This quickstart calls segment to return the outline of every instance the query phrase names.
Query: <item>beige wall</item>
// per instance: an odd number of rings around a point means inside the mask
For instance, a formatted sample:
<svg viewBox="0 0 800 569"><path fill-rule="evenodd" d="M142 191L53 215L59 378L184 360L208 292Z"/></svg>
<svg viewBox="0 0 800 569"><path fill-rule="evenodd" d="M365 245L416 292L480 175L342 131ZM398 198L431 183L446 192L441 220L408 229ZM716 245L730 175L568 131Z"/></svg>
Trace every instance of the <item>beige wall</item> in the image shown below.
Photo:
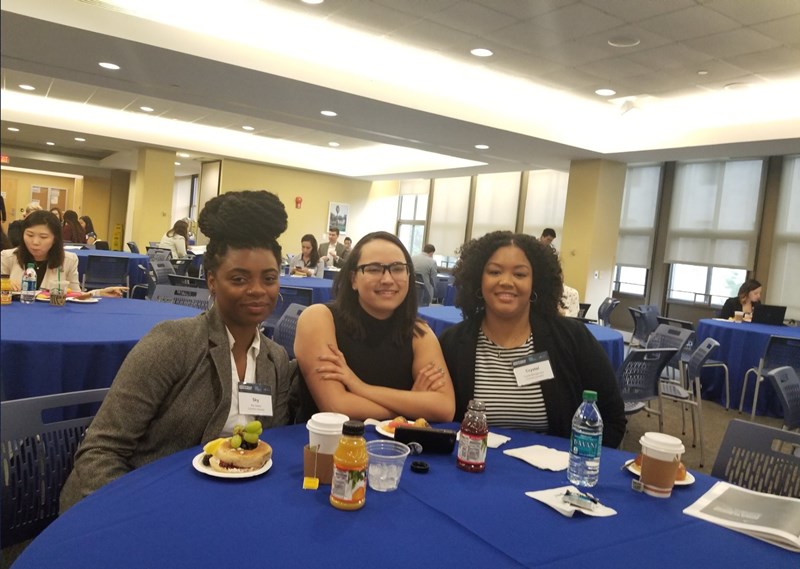
<svg viewBox="0 0 800 569"><path fill-rule="evenodd" d="M285 253L297 254L300 249L300 238L307 233L313 233L318 241L327 231L327 223L329 202L347 203L350 207L350 219L360 218L370 196L371 182L350 179L342 177L266 165L253 164L232 160L223 160L220 180L220 193L245 189L258 190L263 189L275 193L285 205L288 215L288 229L279 240ZM295 198L298 196L302 197L302 205L300 209L295 208ZM352 232L348 225L348 234Z"/></svg>
<svg viewBox="0 0 800 569"><path fill-rule="evenodd" d="M175 177L174 152L148 148L139 149L137 171L131 176L130 191L128 198L129 209L127 218L131 223L130 235L142 251L150 241L159 241L164 233L172 227L173 223L171 217L174 181Z"/></svg>
<svg viewBox="0 0 800 569"><path fill-rule="evenodd" d="M31 201L31 186L36 186L67 189L66 209L74 209L81 216L82 181L71 177L25 172L3 169L0 173L0 188L6 193L5 200L7 215L7 223L20 219L26 205Z"/></svg>
<svg viewBox="0 0 800 569"><path fill-rule="evenodd" d="M84 179L83 190L83 213L80 215L86 215L90 217L94 226L98 239L110 241L111 236L108 224L108 214L110 207L110 184L108 178L87 178Z"/></svg>

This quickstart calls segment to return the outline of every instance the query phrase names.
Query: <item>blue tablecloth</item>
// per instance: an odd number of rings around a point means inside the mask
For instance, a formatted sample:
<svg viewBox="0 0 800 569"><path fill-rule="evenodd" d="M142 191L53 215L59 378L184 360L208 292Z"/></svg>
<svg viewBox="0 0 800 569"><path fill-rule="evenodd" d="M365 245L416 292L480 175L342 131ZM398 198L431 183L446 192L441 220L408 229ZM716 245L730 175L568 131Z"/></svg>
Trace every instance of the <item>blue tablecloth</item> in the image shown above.
<svg viewBox="0 0 800 569"><path fill-rule="evenodd" d="M456 294L457 290L454 284L448 284L447 286L442 304L446 306L454 306Z"/></svg>
<svg viewBox="0 0 800 569"><path fill-rule="evenodd" d="M128 259L128 270L130 286L147 283L147 277L146 270L141 270L140 265L149 269L149 259L147 255L116 251L89 249L71 250L78 256L78 268L80 277L82 278L87 266L89 257L94 256L117 257L124 257Z"/></svg>
<svg viewBox="0 0 800 569"><path fill-rule="evenodd" d="M16 301L0 309L0 371L3 399L12 399L110 386L122 362L137 341L156 324L164 320L189 317L200 313L197 309L163 303L129 299L102 298L95 304L68 303L63 307L54 307L42 301L25 306Z"/></svg>
<svg viewBox="0 0 800 569"><path fill-rule="evenodd" d="M714 319L704 319L699 321L696 333L699 343L710 336L720 343L719 348L711 354L712 358L726 363L729 371L731 406L738 406L745 372L752 367L757 368L760 358L764 352L770 336L774 335L785 336L800 339L800 327L778 326L748 323L739 323ZM701 378L703 398L713 400L725 405L724 373L721 369L712 367L704 370ZM783 416L780 402L769 381L761 383L756 411L757 415ZM755 374L751 374L745 401L745 409L749 412L752 408L752 399L755 387Z"/></svg>
<svg viewBox="0 0 800 569"><path fill-rule="evenodd" d="M512 438L500 449L489 449L486 472L477 475L456 469L454 455L422 455L431 468L427 474L414 474L406 463L398 491L381 493L368 490L365 508L347 513L328 505L330 486L320 486L318 491L303 490L302 448L309 436L303 424L265 431L261 437L273 446L273 467L261 477L233 480L216 478L196 471L190 463L201 447L185 450L128 474L84 499L49 526L20 556L13 569L126 569L184 567L217 569L231 566L244 567L409 568L418 567L516 569L524 567L590 568L796 567L796 554L681 513L715 483L712 477L696 473L694 485L675 488L671 499L657 499L630 490L633 475L619 468L631 454L603 448L599 485L591 492L619 513L609 518L567 517L526 496L524 492L566 486L566 473L539 470L518 459L504 455L501 449L540 444L565 450L569 441L520 431L496 430ZM377 438L372 428L368 428L367 438Z"/></svg>
<svg viewBox="0 0 800 569"><path fill-rule="evenodd" d="M443 306L434 305L418 308L418 315L426 321L438 337L447 328L462 321L463 317L460 309L453 306ZM618 369L624 358L624 343L622 335L613 329L592 324L586 324L593 335L600 343L607 354L614 370Z"/></svg>
<svg viewBox="0 0 800 569"><path fill-rule="evenodd" d="M280 282L281 291L287 288L302 288L311 289L312 293L312 303L325 303L331 301L331 292L334 280L311 277L302 277L282 276Z"/></svg>

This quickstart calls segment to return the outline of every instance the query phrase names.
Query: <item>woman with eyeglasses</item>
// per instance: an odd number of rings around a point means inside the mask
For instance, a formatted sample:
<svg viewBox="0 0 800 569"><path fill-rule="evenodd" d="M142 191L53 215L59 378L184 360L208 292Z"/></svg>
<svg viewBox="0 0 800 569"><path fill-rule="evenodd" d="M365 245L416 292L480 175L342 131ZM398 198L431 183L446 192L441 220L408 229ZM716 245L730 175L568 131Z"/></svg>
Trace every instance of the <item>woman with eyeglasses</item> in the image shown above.
<svg viewBox="0 0 800 569"><path fill-rule="evenodd" d="M410 256L400 240L389 232L373 232L362 238L347 257L333 286L334 301L330 305L316 304L305 309L299 318L294 349L305 382L299 382L300 409L296 421L303 421L319 410L343 413L353 419L389 419L401 415L409 419L424 418L430 421L453 421L455 405L453 388L437 338L427 324L417 317L417 299L412 277L413 270Z"/></svg>

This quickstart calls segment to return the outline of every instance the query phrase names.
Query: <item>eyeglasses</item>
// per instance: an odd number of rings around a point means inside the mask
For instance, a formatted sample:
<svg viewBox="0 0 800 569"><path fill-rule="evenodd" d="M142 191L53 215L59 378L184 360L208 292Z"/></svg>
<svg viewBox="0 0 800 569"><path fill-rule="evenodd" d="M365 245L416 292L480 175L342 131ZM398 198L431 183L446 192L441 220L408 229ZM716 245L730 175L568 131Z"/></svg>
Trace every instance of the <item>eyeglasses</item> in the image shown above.
<svg viewBox="0 0 800 569"><path fill-rule="evenodd" d="M409 273L409 266L407 263L399 262L395 262L390 264L372 263L357 266L355 270L359 270L366 276L374 278L380 278L387 270L391 276L397 279L407 277Z"/></svg>

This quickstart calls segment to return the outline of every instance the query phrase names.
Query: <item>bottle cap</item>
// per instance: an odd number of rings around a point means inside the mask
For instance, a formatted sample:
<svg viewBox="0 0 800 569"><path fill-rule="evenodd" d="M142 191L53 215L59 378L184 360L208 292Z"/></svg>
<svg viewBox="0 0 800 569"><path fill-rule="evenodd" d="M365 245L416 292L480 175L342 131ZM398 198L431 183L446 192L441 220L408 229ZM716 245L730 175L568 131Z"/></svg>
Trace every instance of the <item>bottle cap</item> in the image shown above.
<svg viewBox="0 0 800 569"><path fill-rule="evenodd" d="M363 436L365 428L363 422L354 420L344 422L342 429L342 434L348 436Z"/></svg>
<svg viewBox="0 0 800 569"><path fill-rule="evenodd" d="M427 473L429 470L429 466L427 462L421 461L413 461L411 464L411 468L412 472L419 473Z"/></svg>
<svg viewBox="0 0 800 569"><path fill-rule="evenodd" d="M481 400L473 399L474 400L470 400L468 404L468 408L471 409L481 411L485 411L486 407L485 406L485 402Z"/></svg>
<svg viewBox="0 0 800 569"><path fill-rule="evenodd" d="M582 396L585 401L587 401L592 402L597 401L597 392L592 390L584 390Z"/></svg>

